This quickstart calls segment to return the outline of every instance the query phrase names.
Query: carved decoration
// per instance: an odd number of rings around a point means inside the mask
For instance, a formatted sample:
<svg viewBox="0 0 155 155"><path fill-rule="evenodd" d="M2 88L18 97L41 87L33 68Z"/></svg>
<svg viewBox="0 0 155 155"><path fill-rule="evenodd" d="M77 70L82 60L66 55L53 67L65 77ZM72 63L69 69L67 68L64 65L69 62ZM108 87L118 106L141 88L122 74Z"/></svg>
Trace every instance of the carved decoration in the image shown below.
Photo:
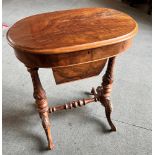
<svg viewBox="0 0 155 155"><path fill-rule="evenodd" d="M91 92L97 99L97 100L101 102L101 104L105 107L105 111L108 122L111 127L112 132L113 131L116 131L116 128L111 119L112 105L110 99L110 94L112 90L113 76L114 65L115 61L115 57L111 57L113 58L109 58L107 69L105 74L102 79L102 83L100 87L99 85L96 90L96 92L94 88L93 88Z"/></svg>
<svg viewBox="0 0 155 155"><path fill-rule="evenodd" d="M46 94L41 84L38 73L38 68L27 68L28 71L31 75L32 80L34 89L34 93L33 95L36 101L37 107L40 117L42 121L42 125L45 131L47 137L48 143L48 148L53 150L54 146L50 130L50 123L48 115L48 102L46 96Z"/></svg>
<svg viewBox="0 0 155 155"><path fill-rule="evenodd" d="M51 149L54 147L52 137L50 131L50 124L48 114L49 113L55 112L60 110L69 109L80 107L92 102L95 102L100 101L103 106L105 107L105 111L107 119L112 131L116 131L116 128L113 123L111 119L112 105L110 99L110 94L112 90L113 76L113 71L114 67L115 57L111 57L113 58L109 58L106 72L102 79L102 81L101 86L98 86L96 90L93 88L91 92L92 96L93 95L95 96L92 98L84 99L70 102L63 105L62 105L51 107L49 109L46 94L41 84L38 73L38 68L28 68L29 73L30 72L34 88L34 93L33 95L36 100L37 107L40 117L42 121L42 124L46 134L48 142L48 148Z"/></svg>

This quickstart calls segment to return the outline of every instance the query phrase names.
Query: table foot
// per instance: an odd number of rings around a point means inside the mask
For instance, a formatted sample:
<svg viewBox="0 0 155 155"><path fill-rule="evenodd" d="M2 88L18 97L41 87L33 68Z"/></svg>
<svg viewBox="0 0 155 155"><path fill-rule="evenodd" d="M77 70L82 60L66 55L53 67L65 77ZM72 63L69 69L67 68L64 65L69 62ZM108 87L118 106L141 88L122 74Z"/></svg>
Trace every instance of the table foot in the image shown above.
<svg viewBox="0 0 155 155"><path fill-rule="evenodd" d="M112 105L110 99L105 97L104 90L102 86L98 86L100 87L97 87L96 92L93 92L94 95L95 93L95 97L96 97L98 101L100 101L103 106L105 107L105 111L106 117L111 128L111 131L116 131L116 128L111 119L112 107Z"/></svg>
<svg viewBox="0 0 155 155"><path fill-rule="evenodd" d="M116 128L111 119L112 108L111 101L107 99L105 99L104 104L106 116L109 124L111 128L111 131L116 131Z"/></svg>
<svg viewBox="0 0 155 155"><path fill-rule="evenodd" d="M49 150L53 150L54 148L53 140L52 139L50 127L51 127L48 115L48 112L47 112L40 114L40 116L42 121L42 125L44 129L47 139L48 143L48 148Z"/></svg>
<svg viewBox="0 0 155 155"><path fill-rule="evenodd" d="M54 150L55 146L54 144L48 144L48 150Z"/></svg>

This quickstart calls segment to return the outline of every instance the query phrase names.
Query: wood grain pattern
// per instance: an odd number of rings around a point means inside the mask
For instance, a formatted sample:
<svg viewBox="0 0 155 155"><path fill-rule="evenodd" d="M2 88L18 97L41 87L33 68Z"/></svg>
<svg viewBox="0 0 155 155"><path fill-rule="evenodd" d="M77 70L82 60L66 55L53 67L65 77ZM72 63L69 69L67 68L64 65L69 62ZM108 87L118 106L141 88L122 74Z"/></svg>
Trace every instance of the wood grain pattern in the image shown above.
<svg viewBox="0 0 155 155"><path fill-rule="evenodd" d="M15 49L15 53L17 58L27 66L32 67L30 68L38 67L42 67L42 68L66 66L83 63L87 62L91 62L96 60L105 59L112 56L117 55L125 51L131 46L132 40L132 39L118 43L114 44L92 49L86 50L82 50L74 52L59 54L44 54L28 53L21 50L19 50Z"/></svg>
<svg viewBox="0 0 155 155"><path fill-rule="evenodd" d="M12 47L28 52L32 53L49 54L57 54L70 52L82 50L99 47L124 41L133 38L137 31L137 24L133 18L126 14L112 9L104 8L85 8L81 9L77 9L71 10L59 11L31 16L23 19L14 24L9 30L7 34L8 41Z"/></svg>
<svg viewBox="0 0 155 155"><path fill-rule="evenodd" d="M136 33L138 28L137 24L133 18L126 14L116 10L105 8L81 8L83 9L66 10L40 14L28 17L25 18L17 22L11 27L7 33L7 38L9 43L14 49L16 57L23 63L24 63L31 75L34 88L34 97L36 101L38 111L47 137L49 149L53 149L54 145L50 131L50 123L48 113L61 110L84 105L94 101L100 101L105 108L106 116L112 131L117 131L111 119L112 106L109 98L111 92L113 80L113 73L115 58L116 56L130 47L132 39ZM54 75L57 84L71 81L93 76L99 74L104 67L107 60L108 62L106 73L103 77L101 86L97 87L96 91L92 89L93 98L85 99L71 102L64 105L56 106L49 108L47 98L44 90L41 84L38 73L38 68L52 68Z"/></svg>
<svg viewBox="0 0 155 155"><path fill-rule="evenodd" d="M104 67L107 59L105 59L103 60L95 61L87 63L84 63L76 65L64 67L58 67L52 68L54 77L57 85L58 84L59 84L72 81L78 80L94 76L98 75L102 70Z"/></svg>

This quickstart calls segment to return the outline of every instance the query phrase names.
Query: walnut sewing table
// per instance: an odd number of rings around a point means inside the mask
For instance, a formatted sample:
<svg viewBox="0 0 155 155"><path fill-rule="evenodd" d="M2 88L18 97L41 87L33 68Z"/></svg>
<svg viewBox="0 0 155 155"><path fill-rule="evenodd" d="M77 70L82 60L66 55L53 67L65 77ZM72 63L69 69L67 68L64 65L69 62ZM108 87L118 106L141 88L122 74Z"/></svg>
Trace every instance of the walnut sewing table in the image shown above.
<svg viewBox="0 0 155 155"><path fill-rule="evenodd" d="M137 24L133 18L126 14L112 9L104 8L81 8L83 9L66 10L40 14L28 17L25 18L17 22L8 30L7 37L9 43L14 49L16 57L23 63L24 63L32 79L34 89L34 93L33 95L36 101L37 108L47 137L49 149L53 149L54 146L51 134L50 127L49 114L59 110L75 108L93 102L100 101L105 108L105 111L107 119L112 131L117 131L111 119L112 106L109 98L112 86L114 65L116 56L130 47L133 38L137 31ZM52 68L56 84L77 80L97 75L101 72L104 67L107 61L107 68L102 80L101 86L98 86L96 90L93 88L91 92L92 97L90 98L73 101L59 106L49 107L46 95L39 78L38 71L39 68Z"/></svg>

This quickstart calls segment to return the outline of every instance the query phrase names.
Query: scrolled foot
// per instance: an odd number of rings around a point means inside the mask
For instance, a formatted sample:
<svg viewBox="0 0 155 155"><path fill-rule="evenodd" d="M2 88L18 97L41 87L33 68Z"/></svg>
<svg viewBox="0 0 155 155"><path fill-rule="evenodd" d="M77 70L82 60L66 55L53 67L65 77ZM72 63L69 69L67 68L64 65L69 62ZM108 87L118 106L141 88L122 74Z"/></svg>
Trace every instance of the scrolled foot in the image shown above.
<svg viewBox="0 0 155 155"><path fill-rule="evenodd" d="M53 143L49 143L48 146L49 151L50 150L54 150L55 146Z"/></svg>
<svg viewBox="0 0 155 155"><path fill-rule="evenodd" d="M40 116L42 120L42 125L45 131L48 143L48 148L49 150L53 150L54 148L53 139L52 139L50 127L51 127L48 115L48 112L43 112L45 113L40 113Z"/></svg>
<svg viewBox="0 0 155 155"><path fill-rule="evenodd" d="M101 103L104 105L105 109L106 116L109 124L111 128L111 131L116 131L116 128L111 119L112 107L112 106L109 99L105 99L104 102L105 103Z"/></svg>
<svg viewBox="0 0 155 155"><path fill-rule="evenodd" d="M117 129L111 120L111 118L109 114L106 114L107 119L109 124L111 128L110 132L111 131L116 131Z"/></svg>
<svg viewBox="0 0 155 155"><path fill-rule="evenodd" d="M115 131L113 132L117 131L117 129L113 124L113 128L111 125L111 131Z"/></svg>

